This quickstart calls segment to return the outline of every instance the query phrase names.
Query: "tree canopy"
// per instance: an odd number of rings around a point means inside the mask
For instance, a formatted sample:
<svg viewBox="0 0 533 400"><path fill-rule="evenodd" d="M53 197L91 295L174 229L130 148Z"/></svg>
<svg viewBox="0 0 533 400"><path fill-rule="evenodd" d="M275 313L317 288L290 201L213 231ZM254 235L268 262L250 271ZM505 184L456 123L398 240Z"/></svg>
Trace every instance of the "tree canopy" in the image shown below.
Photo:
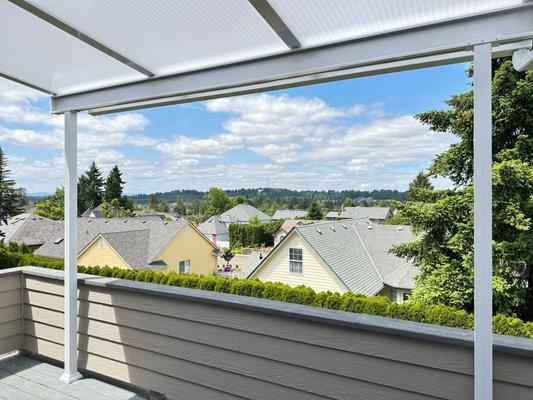
<svg viewBox="0 0 533 400"><path fill-rule="evenodd" d="M55 220L62 220L64 217L64 187L60 187L55 190L54 195L46 198L35 204L35 214L48 218Z"/></svg>
<svg viewBox="0 0 533 400"><path fill-rule="evenodd" d="M205 197L204 213L209 216L212 216L220 214L226 211L231 208L232 204L231 200L226 193L226 192L219 188L215 187L209 189L209 190Z"/></svg>
<svg viewBox="0 0 533 400"><path fill-rule="evenodd" d="M414 257L421 269L412 298L429 303L440 303L473 311L473 104L473 90L452 97L447 103L450 108L442 110L433 110L419 114L417 118L435 132L450 132L457 136L459 140L435 159L427 172L433 176L446 177L453 182L454 188L450 190L438 190L431 187L417 191L416 196L411 196L401 213L410 220L416 232L422 235L418 241L396 248L396 254ZM492 95L493 99L493 128L492 132L493 150L493 265L494 311L533 319L533 305L531 293L533 286L533 153L533 72L518 72L513 69L510 59L502 59L493 61Z"/></svg>
<svg viewBox="0 0 533 400"><path fill-rule="evenodd" d="M312 201L307 211L307 218L311 220L320 220L322 219L324 215L322 207L321 207L317 201Z"/></svg>
<svg viewBox="0 0 533 400"><path fill-rule="evenodd" d="M125 183L122 179L122 174L116 164L110 171L105 183L105 200L110 203L113 199L117 199L121 200L123 197L123 186Z"/></svg>
<svg viewBox="0 0 533 400"><path fill-rule="evenodd" d="M80 215L88 209L92 209L100 205L103 200L103 190L104 180L99 169L93 160L88 169L80 176L78 183L78 215Z"/></svg>

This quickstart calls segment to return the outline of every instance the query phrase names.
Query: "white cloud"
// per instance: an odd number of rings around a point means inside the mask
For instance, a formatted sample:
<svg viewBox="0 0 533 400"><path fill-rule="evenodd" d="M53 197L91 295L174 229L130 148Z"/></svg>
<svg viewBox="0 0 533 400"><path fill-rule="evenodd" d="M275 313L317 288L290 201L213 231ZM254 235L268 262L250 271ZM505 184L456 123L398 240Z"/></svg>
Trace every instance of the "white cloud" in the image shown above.
<svg viewBox="0 0 533 400"><path fill-rule="evenodd" d="M452 142L451 136L431 133L410 115L393 115L380 103L333 107L322 99L269 94L262 94L206 101L201 107L208 112L228 114L218 133L209 136L195 137L182 132L169 138L146 135L151 122L140 113L93 117L84 113L78 116L79 147L78 166L80 174L93 159L105 175L113 165L118 164L127 183L126 192L152 192L188 187L206 189L214 185L233 188L266 186L331 189L354 188L404 188L416 173ZM63 182L63 117L49 114L34 103L47 96L0 79L0 141L15 145L45 150L42 157L9 157L16 178L32 192L51 191ZM260 157L260 162L239 161L240 149ZM155 162L146 155L149 151L161 155Z"/></svg>

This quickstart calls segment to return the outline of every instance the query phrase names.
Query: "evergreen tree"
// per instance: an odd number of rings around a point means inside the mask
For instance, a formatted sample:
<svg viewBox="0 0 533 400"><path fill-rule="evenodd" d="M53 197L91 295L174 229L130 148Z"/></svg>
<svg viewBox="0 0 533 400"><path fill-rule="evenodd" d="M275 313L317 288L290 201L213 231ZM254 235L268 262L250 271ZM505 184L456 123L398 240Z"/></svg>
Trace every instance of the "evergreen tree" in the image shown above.
<svg viewBox="0 0 533 400"><path fill-rule="evenodd" d="M105 185L105 200L110 203L113 199L117 199L121 200L123 196L123 186L125 183L122 179L122 174L119 169L116 164L111 170L107 178Z"/></svg>
<svg viewBox="0 0 533 400"><path fill-rule="evenodd" d="M78 182L78 214L80 215L88 209L92 209L100 205L103 200L103 190L104 180L101 175L100 171L93 160L89 167L79 179Z"/></svg>
<svg viewBox="0 0 533 400"><path fill-rule="evenodd" d="M8 168L8 162L2 149L0 147L0 225L6 224L9 217L21 213L21 207L24 203L25 199L25 192L23 189L17 188L14 180L10 179L10 174L11 172Z"/></svg>
<svg viewBox="0 0 533 400"><path fill-rule="evenodd" d="M148 209L152 211L157 211L159 204L156 197L152 195L151 195L148 202Z"/></svg>
<svg viewBox="0 0 533 400"><path fill-rule="evenodd" d="M323 211L321 207L318 203L317 201L312 201L308 209L307 218L307 219L314 220L321 220L323 217Z"/></svg>
<svg viewBox="0 0 533 400"><path fill-rule="evenodd" d="M209 189L208 193L206 194L205 199L204 213L210 216L221 214L230 208L232 204L230 199L227 195L222 189L215 187Z"/></svg>
<svg viewBox="0 0 533 400"><path fill-rule="evenodd" d="M402 212L412 223L416 232L422 235L418 241L396 248L396 254L414 257L421 270L413 296L417 300L429 303L440 303L473 311L473 95L470 91L452 97L448 102L449 108L444 110L433 110L420 114L416 117L434 132L451 132L460 139L435 159L428 172L432 175L449 178L456 186L451 190L426 189L423 193L407 203ZM517 315L533 320L532 287L533 283L533 153L533 72L516 72L509 59L493 61L492 99L493 103L493 128L492 132L493 150L493 287L494 311Z"/></svg>
<svg viewBox="0 0 533 400"><path fill-rule="evenodd" d="M408 200L415 200L419 197L423 198L427 191L432 191L434 188L429 179L428 174L420 171L409 185L408 194Z"/></svg>

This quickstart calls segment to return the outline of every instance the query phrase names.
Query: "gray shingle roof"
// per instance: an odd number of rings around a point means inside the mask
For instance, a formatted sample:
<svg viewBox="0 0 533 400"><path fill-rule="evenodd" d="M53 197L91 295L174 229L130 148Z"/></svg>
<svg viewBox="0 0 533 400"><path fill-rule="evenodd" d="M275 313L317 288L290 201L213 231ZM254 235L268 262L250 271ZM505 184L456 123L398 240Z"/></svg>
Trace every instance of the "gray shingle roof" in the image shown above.
<svg viewBox="0 0 533 400"><path fill-rule="evenodd" d="M272 217L273 220L286 219L305 218L307 215L309 213L305 210L295 210L285 209L283 210L276 210L273 216Z"/></svg>
<svg viewBox="0 0 533 400"><path fill-rule="evenodd" d="M258 217L262 221L268 221L272 220L272 217L252 206L248 204L240 204L219 215L218 218L223 222L227 224L236 223L248 223L254 217Z"/></svg>
<svg viewBox="0 0 533 400"><path fill-rule="evenodd" d="M225 234L229 232L228 226L224 223L217 217L213 216L208 219L198 226L198 228L204 235Z"/></svg>
<svg viewBox="0 0 533 400"><path fill-rule="evenodd" d="M299 234L350 291L370 295L374 295L380 292L385 284L396 283L403 285L402 287L413 288L413 279L417 272L416 268L405 272L406 264L413 265L407 260L388 253L389 249L395 245L415 240L410 228L405 226L379 225L373 224L363 218L356 220L344 220L318 223L313 225L295 226L290 234ZM392 274L401 268L405 273Z"/></svg>
<svg viewBox="0 0 533 400"><path fill-rule="evenodd" d="M413 262L409 261L403 266L397 269L390 274L384 278L384 283L392 287L402 289L413 289L414 287L415 279L419 272L419 270Z"/></svg>
<svg viewBox="0 0 533 400"><path fill-rule="evenodd" d="M78 251L81 251L100 234L111 233L122 233L134 231L148 230L148 245L146 249L148 262L153 263L155 257L181 229L183 229L189 223L183 219L176 221L165 222L158 217L134 218L113 218L109 219L97 218L84 218L82 217L77 220ZM47 240L39 249L35 251L35 254L59 259L63 258L64 241L57 243L52 240ZM126 238L123 243L132 243L134 240L129 233L126 233ZM63 225L61 227L58 237L63 237ZM133 251L137 250L129 248Z"/></svg>
<svg viewBox="0 0 533 400"><path fill-rule="evenodd" d="M151 260L148 259L149 249L150 230L147 229L122 232L112 232L102 233L101 235L125 261L131 268L145 268L149 265Z"/></svg>
<svg viewBox="0 0 533 400"><path fill-rule="evenodd" d="M380 220L384 220L392 217L392 210L388 207L362 207L359 206L355 207L345 207L343 211L342 210L338 218L346 219L363 218L375 219Z"/></svg>
<svg viewBox="0 0 533 400"><path fill-rule="evenodd" d="M20 244L24 243L31 246L41 245L46 241L51 239L53 240L62 234L62 221L56 221L29 213L22 213L9 219L7 225L0 226L0 231L5 233L4 243L8 243L12 241Z"/></svg>

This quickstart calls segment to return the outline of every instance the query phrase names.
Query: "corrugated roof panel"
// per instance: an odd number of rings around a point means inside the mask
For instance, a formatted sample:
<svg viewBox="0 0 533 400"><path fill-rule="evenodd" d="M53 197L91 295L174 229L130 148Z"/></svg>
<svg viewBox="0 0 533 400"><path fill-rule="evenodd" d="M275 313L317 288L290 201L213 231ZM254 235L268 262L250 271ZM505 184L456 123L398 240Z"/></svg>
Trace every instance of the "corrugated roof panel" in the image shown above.
<svg viewBox="0 0 533 400"><path fill-rule="evenodd" d="M368 0L289 0L269 0L273 7L304 47L350 39L437 21L496 9L520 4L522 0Z"/></svg>
<svg viewBox="0 0 533 400"><path fill-rule="evenodd" d="M137 1L81 0L30 0L31 3L108 47L158 75L174 73L254 58L287 50L286 46L248 1L238 0L176 0L172 1L152 0Z"/></svg>
<svg viewBox="0 0 533 400"><path fill-rule="evenodd" d="M139 73L57 28L25 11L19 7L7 1L0 1L0 71L16 78L40 87L55 93L64 93L117 84L139 79L144 76Z"/></svg>

